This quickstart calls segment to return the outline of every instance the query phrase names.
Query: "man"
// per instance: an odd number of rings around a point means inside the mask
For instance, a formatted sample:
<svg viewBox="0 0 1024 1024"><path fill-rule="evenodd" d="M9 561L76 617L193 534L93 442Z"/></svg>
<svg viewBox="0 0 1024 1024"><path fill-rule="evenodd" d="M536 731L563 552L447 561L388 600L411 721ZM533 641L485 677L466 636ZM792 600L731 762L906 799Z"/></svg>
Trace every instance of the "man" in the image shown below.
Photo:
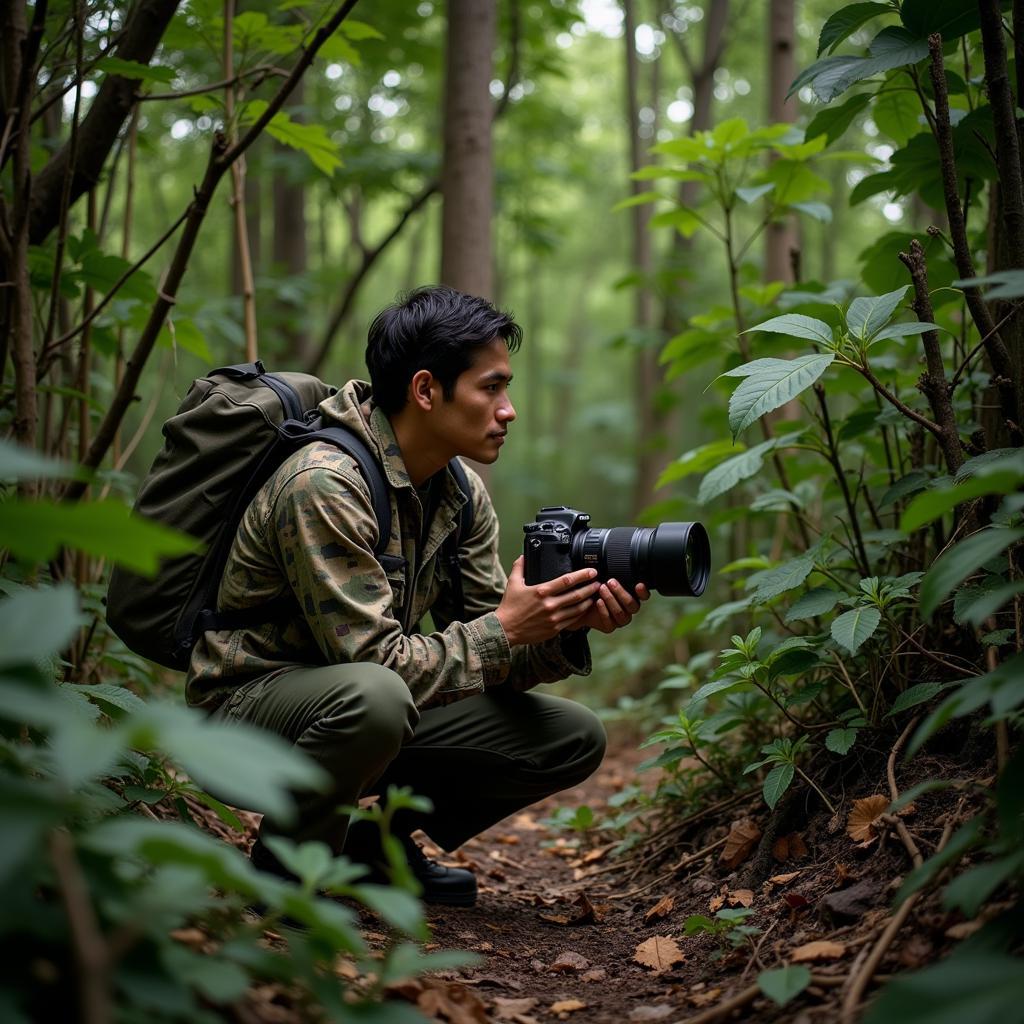
<svg viewBox="0 0 1024 1024"><path fill-rule="evenodd" d="M522 340L519 326L484 300L441 287L420 289L379 315L370 328L366 357L372 384L353 381L319 406L325 426L337 422L356 432L380 461L389 487L393 528L388 549L379 559L372 554L378 531L367 484L353 459L328 443L313 443L286 460L259 491L242 519L219 590L220 610L253 608L289 592L297 601L289 621L205 634L193 652L188 681L188 702L280 734L326 769L334 784L327 793L300 793L297 822L289 829L265 819L251 857L262 870L284 871L261 839L276 832L299 841L316 840L373 866L380 856L368 822L349 823L336 809L394 785L408 785L434 803L432 815L410 814L395 823L426 901L468 906L476 900L476 881L469 871L445 868L427 859L407 836L420 827L448 851L516 810L585 779L600 764L606 738L593 713L569 700L528 692L535 685L590 671L586 628L609 632L628 623L648 594L641 585L635 594L585 568L532 588L524 584L521 558L507 579L498 561L498 521L479 476L467 470L473 505L472 530L459 541L465 621L453 621L453 576L440 554L446 537L458 527L464 496L447 464L458 455L493 464L517 413L508 398L510 355ZM418 623L430 611L435 632L422 634Z"/></svg>

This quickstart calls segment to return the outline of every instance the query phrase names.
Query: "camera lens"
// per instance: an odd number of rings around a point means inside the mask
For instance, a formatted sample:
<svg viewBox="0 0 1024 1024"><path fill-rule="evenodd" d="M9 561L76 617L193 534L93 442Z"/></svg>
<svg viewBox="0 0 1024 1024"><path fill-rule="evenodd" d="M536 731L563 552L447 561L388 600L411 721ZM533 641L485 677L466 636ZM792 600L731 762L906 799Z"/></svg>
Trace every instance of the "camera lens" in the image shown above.
<svg viewBox="0 0 1024 1024"><path fill-rule="evenodd" d="M699 522L668 522L653 528L621 527L582 530L574 536L572 546L572 561L574 568L595 567L601 580L616 579L631 592L639 582L666 596L699 596L705 590L710 574L710 542L705 528Z"/></svg>

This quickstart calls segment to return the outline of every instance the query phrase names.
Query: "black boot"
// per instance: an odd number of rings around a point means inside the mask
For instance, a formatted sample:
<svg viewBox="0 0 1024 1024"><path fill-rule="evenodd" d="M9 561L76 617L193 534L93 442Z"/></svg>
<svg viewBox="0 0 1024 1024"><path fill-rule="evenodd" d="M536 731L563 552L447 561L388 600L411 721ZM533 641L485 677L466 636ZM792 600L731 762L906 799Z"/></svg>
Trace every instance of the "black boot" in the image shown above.
<svg viewBox="0 0 1024 1024"><path fill-rule="evenodd" d="M425 903L452 906L471 906L475 904L477 893L476 879L472 872L466 869L446 867L426 856L419 844L407 835L396 835L404 848L411 873L422 886L422 898ZM352 822L343 852L353 860L370 866L370 874L364 881L385 884L389 881L385 868L386 860L381 847L379 830L375 824L367 821Z"/></svg>

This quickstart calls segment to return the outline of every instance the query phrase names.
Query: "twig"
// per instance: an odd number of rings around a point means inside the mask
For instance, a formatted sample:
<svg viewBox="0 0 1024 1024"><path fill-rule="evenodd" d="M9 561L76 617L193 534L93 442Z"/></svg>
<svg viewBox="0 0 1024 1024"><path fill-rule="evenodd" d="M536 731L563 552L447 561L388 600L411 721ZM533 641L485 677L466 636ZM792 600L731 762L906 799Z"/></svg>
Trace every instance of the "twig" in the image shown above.
<svg viewBox="0 0 1024 1024"><path fill-rule="evenodd" d="M81 1019L84 1024L106 1024L113 1020L113 1006L110 988L111 955L106 939L101 931L89 896L87 884L77 860L70 835L64 830L58 829L51 832L49 846L58 888L67 914L78 979Z"/></svg>
<svg viewBox="0 0 1024 1024"><path fill-rule="evenodd" d="M612 894L608 899L629 899L645 892L659 884L679 871L703 859L727 842L729 836L725 836L693 854L683 858L669 869L648 883L622 894Z"/></svg>
<svg viewBox="0 0 1024 1024"><path fill-rule="evenodd" d="M259 65L240 72L230 78L204 86L186 90L163 93L142 94L137 97L140 102L173 100L220 91L239 83L248 77L255 75L261 76L252 85L253 89L257 88L266 78L274 76L283 77L289 73L285 70L272 65Z"/></svg>
<svg viewBox="0 0 1024 1024"><path fill-rule="evenodd" d="M950 388L955 387L964 372L969 364L984 346L990 335L985 335L977 344L965 358L957 369L950 383ZM997 330L1003 326L1012 318L1020 312L1020 307L1015 305L1009 312L1005 314L995 326L993 330Z"/></svg>

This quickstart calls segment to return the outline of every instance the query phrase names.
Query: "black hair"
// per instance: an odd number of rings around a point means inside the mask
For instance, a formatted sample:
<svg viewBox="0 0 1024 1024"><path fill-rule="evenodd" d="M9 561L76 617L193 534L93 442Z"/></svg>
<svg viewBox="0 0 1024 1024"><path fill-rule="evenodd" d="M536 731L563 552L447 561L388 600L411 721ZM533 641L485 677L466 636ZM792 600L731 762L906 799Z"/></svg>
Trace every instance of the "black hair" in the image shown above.
<svg viewBox="0 0 1024 1024"><path fill-rule="evenodd" d="M522 331L511 315L500 311L484 299L467 295L447 286L431 286L415 289L379 313L369 328L366 356L374 400L389 415L399 412L406 405L408 385L416 372L424 368L440 381L445 400L453 399L456 379L472 366L477 350L498 338L505 341L511 353L521 345Z"/></svg>

